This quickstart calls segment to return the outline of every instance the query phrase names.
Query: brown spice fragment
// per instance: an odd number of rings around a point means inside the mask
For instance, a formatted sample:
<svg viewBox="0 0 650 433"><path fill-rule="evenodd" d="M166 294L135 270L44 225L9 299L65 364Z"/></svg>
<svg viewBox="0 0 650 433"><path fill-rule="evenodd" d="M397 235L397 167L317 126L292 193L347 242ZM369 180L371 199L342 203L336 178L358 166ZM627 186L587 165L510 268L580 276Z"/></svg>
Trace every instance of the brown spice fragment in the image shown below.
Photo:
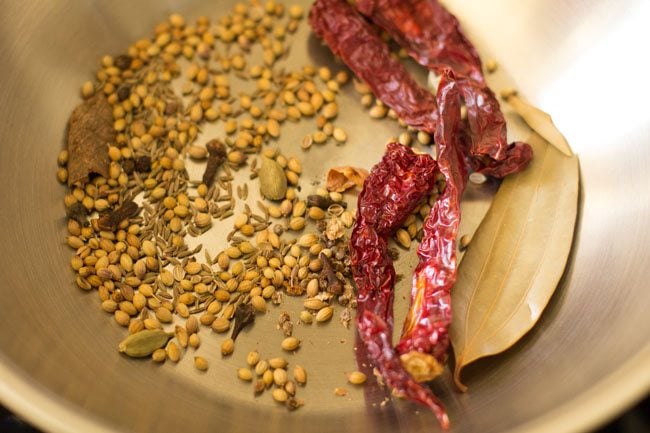
<svg viewBox="0 0 650 433"><path fill-rule="evenodd" d="M279 317L278 322L277 328L281 330L286 337L290 337L292 335L293 325L289 313L285 312L282 312Z"/></svg>
<svg viewBox="0 0 650 433"><path fill-rule="evenodd" d="M176 101L169 101L165 107L165 114L170 116L174 114L178 111L179 105Z"/></svg>
<svg viewBox="0 0 650 433"><path fill-rule="evenodd" d="M251 304L240 304L235 311L234 316L234 324L231 337L233 341L237 338L238 334L248 325L253 323L255 319L255 313L254 309Z"/></svg>
<svg viewBox="0 0 650 433"><path fill-rule="evenodd" d="M349 328L349 327L351 320L351 313L349 309L350 308L345 308L340 314L340 322L345 328Z"/></svg>
<svg viewBox="0 0 650 433"><path fill-rule="evenodd" d="M151 170L151 159L150 157L145 155L146 156L141 156L136 159L134 163L134 167L137 172L142 173L150 172Z"/></svg>
<svg viewBox="0 0 650 433"><path fill-rule="evenodd" d="M301 296L304 292L304 287L298 284L289 284L285 289L287 294L291 296ZM299 269L300 268L296 267L294 269L296 274L296 276ZM292 273L293 275L293 270Z"/></svg>
<svg viewBox="0 0 650 433"><path fill-rule="evenodd" d="M362 187L365 180L370 173L365 169L348 166L344 166L342 167L338 167L332 168L328 171L326 187L328 191L343 192L356 186L358 187Z"/></svg>
<svg viewBox="0 0 650 433"><path fill-rule="evenodd" d="M304 401L294 398L296 397L291 397L286 401L286 405L289 410L295 410L304 405Z"/></svg>
<svg viewBox="0 0 650 433"><path fill-rule="evenodd" d="M346 389L342 387L336 387L334 390L334 394L337 396L346 396L348 393L347 389Z"/></svg>
<svg viewBox="0 0 650 433"><path fill-rule="evenodd" d="M257 395L261 394L266 388L266 385L263 380L258 380L255 382L254 389L254 394Z"/></svg>
<svg viewBox="0 0 650 433"><path fill-rule="evenodd" d="M129 158L130 159L125 159L122 163L122 168L125 174L129 175L130 176L135 170L136 163L133 159Z"/></svg>
<svg viewBox="0 0 650 433"><path fill-rule="evenodd" d="M68 218L76 221L84 227L87 223L87 216L88 212L81 202L77 202L72 205L66 209L66 214Z"/></svg>
<svg viewBox="0 0 650 433"><path fill-rule="evenodd" d="M331 218L327 220L326 228L323 232L329 241L334 241L338 239L343 237L345 233L345 228L343 224L340 219L336 218Z"/></svg>
<svg viewBox="0 0 650 433"><path fill-rule="evenodd" d="M218 169L224 161L227 155L226 149L223 143L216 139L213 139L205 145L209 154L206 168L201 181L206 185L211 187Z"/></svg>
<svg viewBox="0 0 650 433"><path fill-rule="evenodd" d="M119 101L121 102L129 98L129 97L131 93L131 86L127 84L123 84L117 89L116 93Z"/></svg>
<svg viewBox="0 0 650 433"><path fill-rule="evenodd" d="M109 178L109 165L108 146L115 141L115 131L113 127L113 117L111 107L103 93L98 93L75 108L70 118L68 126L67 143L69 157L68 164L68 185L85 184L89 179L91 174L98 174L106 178Z"/></svg>
<svg viewBox="0 0 650 433"><path fill-rule="evenodd" d="M326 210L332 205L337 204L341 205L344 209L347 208L347 203L343 202L337 203L331 199L332 198L316 194L308 195L306 204L308 208L313 207L317 207Z"/></svg>
<svg viewBox="0 0 650 433"><path fill-rule="evenodd" d="M139 212L139 208L135 202L130 201L125 203L120 207L107 214L100 217L96 223L101 230L112 231L116 230L120 223L125 219L133 217Z"/></svg>
<svg viewBox="0 0 650 433"><path fill-rule="evenodd" d="M343 293L343 285L337 276L334 268L329 258L325 254L321 252L319 256L322 264L322 268L321 272L319 276L319 283L320 287L326 287L328 292L339 295Z"/></svg>
<svg viewBox="0 0 650 433"><path fill-rule="evenodd" d="M119 56L115 58L114 64L121 70L125 70L130 68L132 62L132 58L128 55L119 55Z"/></svg>

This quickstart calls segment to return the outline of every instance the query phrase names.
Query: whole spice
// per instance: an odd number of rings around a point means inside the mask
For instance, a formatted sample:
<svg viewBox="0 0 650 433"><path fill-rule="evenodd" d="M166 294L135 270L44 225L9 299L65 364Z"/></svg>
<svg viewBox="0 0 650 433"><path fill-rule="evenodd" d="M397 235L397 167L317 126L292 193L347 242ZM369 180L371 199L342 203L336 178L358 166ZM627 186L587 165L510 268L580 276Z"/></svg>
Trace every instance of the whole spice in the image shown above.
<svg viewBox="0 0 650 433"><path fill-rule="evenodd" d="M154 39L144 39L130 46L128 55L103 57L96 81L83 84L82 95L87 102L75 115L98 101L104 105L87 124L71 119L71 127L90 129L92 121L103 125L112 138L103 141L94 154L106 157L106 170L88 168L86 178L70 186L64 201L69 218L67 244L75 250L70 262L80 289L97 290L104 310L131 334L142 338L144 331L160 333L165 341L146 351L157 361L180 362L184 349L200 347L199 327L206 326L225 334L233 327L232 337L220 343L223 357L234 352L234 340L242 328L253 322L255 312L265 313L269 301L278 306L286 294L303 295L309 280L313 313L305 312L309 319L326 320L331 316L330 300L349 303L352 296L347 258L339 253L344 237L326 238L323 230L300 237L299 244L282 236L285 230L301 231L314 219L326 221L339 216L345 206L342 194L331 195L329 206L312 210L300 196L302 165L299 159L268 150L270 141L280 138L284 121L315 117L317 130L313 135L319 143L347 140L346 133L331 122L340 114L336 96L348 79L347 72L332 73L322 82L316 80L316 70L309 65L293 71L273 66L287 54L286 33L294 33L303 10L285 13L284 6L271 1L262 6L239 5L212 30L204 16L193 25L176 13L156 29ZM256 215L246 203L240 214L237 200L247 201L249 184L235 185L235 172L247 165L251 178L265 178L265 157L279 167L279 203L274 207L258 202L263 215ZM198 237L235 213L239 213L227 238L229 245L214 258L206 250L203 264L195 257L203 247L190 248L186 237ZM318 255L324 250L347 293L335 299L319 287L318 276L324 265ZM207 122L223 121L227 139L199 145ZM70 166L81 153L71 155L68 148L57 156L59 181L68 181ZM257 90L231 96L230 77L257 79ZM265 388L273 385L273 369L286 368L286 360L278 358L268 362L259 379ZM286 407L293 410L303 404L295 397L296 383L286 378L282 387L287 394ZM263 66L247 67L247 55L254 44L263 45ZM190 159L207 162L200 184L186 165ZM177 321L179 315L186 323L175 327L175 340L170 342L163 330ZM180 74L185 81L178 96L172 83ZM197 356L194 363L198 369L208 368L206 359ZM281 324L284 334L290 336L293 323L289 320ZM216 36L227 49L219 54L212 39ZM295 351L300 344L288 339L282 346ZM102 138L102 131L93 131L89 138ZM293 15L288 25L279 21ZM267 361L254 360L256 368ZM131 352L131 342L121 349ZM259 24L259 32L249 27Z"/></svg>
<svg viewBox="0 0 650 433"><path fill-rule="evenodd" d="M87 220L88 210L84 207L82 203L77 202L72 205L66 208L66 214L68 218L76 221L82 225L87 225Z"/></svg>
<svg viewBox="0 0 650 433"><path fill-rule="evenodd" d="M210 186L213 184L217 171L224 161L227 155L226 147L219 140L213 139L205 145L208 152L208 158L206 168L202 178L203 184Z"/></svg>
<svg viewBox="0 0 650 433"><path fill-rule="evenodd" d="M112 109L106 98L101 92L85 101L74 110L69 121L67 139L68 160L67 164L69 185L85 184L92 174L97 174L109 178L109 165L108 146L114 143L116 134L113 128L113 120Z"/></svg>
<svg viewBox="0 0 650 433"><path fill-rule="evenodd" d="M328 292L338 295L343 293L343 285L336 273L329 258L322 251L319 256L322 263L322 269L320 273L319 280L321 287L325 287Z"/></svg>
<svg viewBox="0 0 650 433"><path fill-rule="evenodd" d="M438 101L440 109L440 115L444 120L440 122L435 138L439 148L438 165L446 180L445 189L435 203L423 227L423 238L418 248L419 263L414 273L411 297L411 306L405 320L400 341L396 348L401 355L413 351L432 355L440 364L446 360L448 345L448 328L451 321L451 306L450 291L456 279L456 240L460 218L460 201L468 176L460 141L460 95L455 81L444 74L438 88ZM437 369L432 371L428 380L432 379ZM412 367L408 364L404 364L407 370Z"/></svg>
<svg viewBox="0 0 650 433"><path fill-rule="evenodd" d="M102 230L111 231L115 231L121 222L126 219L133 217L138 214L139 208L135 202L130 201L125 203L120 207L107 214L100 217L97 221L98 227Z"/></svg>
<svg viewBox="0 0 650 433"><path fill-rule="evenodd" d="M347 375L348 380L351 384L356 385L360 385L366 382L366 378L367 379L365 374L359 371L355 371L348 374Z"/></svg>
<svg viewBox="0 0 650 433"><path fill-rule="evenodd" d="M288 351L293 351L297 350L301 343L299 339L295 337L291 336L293 337L288 337L284 339L281 343L281 346L283 350Z"/></svg>
<svg viewBox="0 0 650 433"><path fill-rule="evenodd" d="M165 361L167 357L167 353L166 353L165 349L160 348L155 350L152 354L152 360L155 362L161 363Z"/></svg>
<svg viewBox="0 0 650 433"><path fill-rule="evenodd" d="M246 363L251 366L256 366L260 360L260 356L259 352L255 351L252 351L247 354Z"/></svg>
<svg viewBox="0 0 650 433"><path fill-rule="evenodd" d="M253 323L255 319L255 310L251 304L240 304L236 309L234 313L234 324L231 336L232 340L234 341L242 330L247 326Z"/></svg>
<svg viewBox="0 0 650 433"><path fill-rule="evenodd" d="M352 6L343 0L317 0L310 12L310 24L317 35L325 41L334 54L338 55L368 85L384 104L392 108L403 122L416 129L435 134L439 120L436 99L414 82L400 63L390 57L390 50L377 33ZM452 67L457 66L456 77L467 107L469 131L472 141L467 153L471 157L473 169L499 178L524 168L532 156L531 148L524 143L507 144L505 121L499 109L498 102L483 80L479 64L477 77L462 75L466 68L471 70L471 61L460 62L461 66L447 64L436 59L430 59L434 64L424 63L440 74L454 71ZM414 53L424 52L423 59L427 59L427 49L431 45L445 54L447 49L453 59L465 59L456 52L462 53L473 48L459 31L454 30L457 26L457 20L439 5L437 1L367 0L356 6L393 35L399 43L403 44ZM447 31L438 31L433 24L439 21ZM449 42L445 39L449 32L452 36ZM381 64L383 68L377 69L375 64Z"/></svg>
<svg viewBox="0 0 650 433"><path fill-rule="evenodd" d="M221 347L221 352L222 356L226 356L231 355L234 351L234 342L231 338L227 338L222 342Z"/></svg>
<svg viewBox="0 0 650 433"><path fill-rule="evenodd" d="M363 344L363 350L379 370L386 383L393 389L407 398L428 406L437 416L442 426L446 428L449 422L442 405L428 388L420 384L404 369L397 354L392 345L393 319L392 315L393 289L395 274L392 259L388 251L388 238L399 228L420 202L428 196L435 182L437 166L434 160L427 155L416 155L408 148L396 143L390 143L382 160L372 170L359 197L357 216L350 240L350 251L353 275L359 291L357 301L357 320L359 336Z"/></svg>
<svg viewBox="0 0 650 433"><path fill-rule="evenodd" d="M168 344L166 351L167 349L167 357L173 362L177 362L180 360L180 356L181 356L179 347L173 341Z"/></svg>
<svg viewBox="0 0 650 433"><path fill-rule="evenodd" d="M238 378L244 381L251 381L253 377L251 370L247 368L240 368L237 370L237 374Z"/></svg>
<svg viewBox="0 0 650 433"><path fill-rule="evenodd" d="M295 381L300 384L304 385L307 381L307 375L306 371L303 366L297 365L294 368L294 373L293 371Z"/></svg>
<svg viewBox="0 0 650 433"><path fill-rule="evenodd" d="M488 157L496 161L507 159L515 159L524 166L530 158L530 148L523 144L508 145L506 134L506 124L495 95L486 85L481 68L481 61L475 49L462 32L457 19L436 0L362 0L356 3L356 7L372 21L390 34L417 62L441 75L445 69L451 69L457 78L459 91L464 99L472 144L470 152L474 157ZM423 128L429 132L434 130ZM520 171L513 167L512 171Z"/></svg>
<svg viewBox="0 0 650 433"><path fill-rule="evenodd" d="M331 306L327 306L317 312L316 317L316 321L320 323L326 322L330 320L332 318L333 314L333 309Z"/></svg>
<svg viewBox="0 0 650 433"><path fill-rule="evenodd" d="M287 382L288 378L286 370L282 369L283 368L278 368L273 371L273 379L275 384L279 386L282 386Z"/></svg>
<svg viewBox="0 0 650 433"><path fill-rule="evenodd" d="M329 195L328 196L324 196L316 194L312 194L307 197L306 203L307 207L317 207L326 210L332 205L338 203L331 199ZM343 208L347 208L347 203L342 202L338 204L340 204Z"/></svg>
<svg viewBox="0 0 650 433"><path fill-rule="evenodd" d="M208 361L204 358L200 356L195 356L194 359L194 367L200 371L207 371L208 367Z"/></svg>
<svg viewBox="0 0 650 433"><path fill-rule="evenodd" d="M142 330L142 331L129 335L126 339L119 343L118 348L120 352L134 358L146 357L152 354L157 349L164 347L173 335L161 330Z"/></svg>
<svg viewBox="0 0 650 433"><path fill-rule="evenodd" d="M282 167L278 162L263 155L262 160L262 164L259 171L260 190L263 196L270 200L281 200L285 197L288 187L287 182L287 178Z"/></svg>
<svg viewBox="0 0 650 433"><path fill-rule="evenodd" d="M151 158L148 156L144 155L135 159L134 166L135 171L139 173L147 173L151 171Z"/></svg>
<svg viewBox="0 0 650 433"><path fill-rule="evenodd" d="M288 363L284 358L280 357L276 357L268 360L268 363L270 367L275 369L280 368L286 368L286 367Z"/></svg>
<svg viewBox="0 0 650 433"><path fill-rule="evenodd" d="M437 122L436 102L433 96L417 84L401 63L393 57L389 48L374 29L345 0L317 0L311 8L309 18L311 26L316 35L325 41L333 53L341 58L355 74L369 86L374 94L379 96L386 105L394 109L399 117L415 128L433 131ZM400 83L393 86L387 86L386 83Z"/></svg>
<svg viewBox="0 0 650 433"><path fill-rule="evenodd" d="M454 381L460 389L465 390L460 374L463 368L477 359L504 351L521 338L538 320L562 276L572 244L579 192L579 168L577 157L567 157L535 133L529 140L537 156L526 171L507 178L500 187L488 212L471 242L458 272L458 278L451 297L454 308L450 336L455 355Z"/></svg>
<svg viewBox="0 0 650 433"><path fill-rule="evenodd" d="M272 392L272 396L275 401L279 403L283 403L287 401L289 396L285 390L281 388L274 388Z"/></svg>

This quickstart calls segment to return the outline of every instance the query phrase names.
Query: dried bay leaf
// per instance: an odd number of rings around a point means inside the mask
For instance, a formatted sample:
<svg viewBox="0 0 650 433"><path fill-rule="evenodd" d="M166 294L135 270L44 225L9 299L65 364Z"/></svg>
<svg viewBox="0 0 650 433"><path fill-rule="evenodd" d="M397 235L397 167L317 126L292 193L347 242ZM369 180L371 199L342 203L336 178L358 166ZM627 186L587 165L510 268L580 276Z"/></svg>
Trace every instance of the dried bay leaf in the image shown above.
<svg viewBox="0 0 650 433"><path fill-rule="evenodd" d="M530 104L518 96L516 92L511 92L504 95L506 100L533 130L567 156L572 156L573 154L569 145L562 133L557 128L554 124L550 115L536 107Z"/></svg>
<svg viewBox="0 0 650 433"><path fill-rule="evenodd" d="M452 303L454 311L450 334L456 360L454 379L459 389L466 390L460 379L462 368L478 359L499 353L509 348L534 326L554 291L563 273L571 247L577 211L579 176L578 158L574 156L568 158L535 133L528 141L533 148L535 156L527 169L504 180L496 195L492 205L469 246L458 272L457 281L452 291Z"/></svg>
<svg viewBox="0 0 650 433"><path fill-rule="evenodd" d="M67 138L67 144L69 156L68 167L68 182L70 186L76 184L85 184L89 179L91 174L98 174L104 177L109 178L109 165L108 146L114 142L116 134L113 125L112 109L103 93L99 93L75 108L69 120Z"/></svg>

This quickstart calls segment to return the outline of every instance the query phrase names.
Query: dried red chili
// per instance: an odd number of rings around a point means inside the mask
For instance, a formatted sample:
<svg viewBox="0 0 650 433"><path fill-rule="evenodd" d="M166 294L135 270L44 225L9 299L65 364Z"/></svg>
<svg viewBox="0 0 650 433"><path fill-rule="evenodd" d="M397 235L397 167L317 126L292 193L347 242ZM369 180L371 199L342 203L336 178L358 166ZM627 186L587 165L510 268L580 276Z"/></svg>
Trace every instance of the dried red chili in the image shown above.
<svg viewBox="0 0 650 433"><path fill-rule="evenodd" d="M317 0L312 6L309 18L312 29L320 38L324 40L334 54L339 56L357 76L367 83L374 93L402 119L412 127L433 132L437 123L437 113L435 99L431 93L418 85L399 61L392 56L389 48L380 37L377 31L344 0Z"/></svg>
<svg viewBox="0 0 650 433"><path fill-rule="evenodd" d="M469 77L479 83L484 83L480 57L472 44L463 33L456 17L450 13L436 0L356 0L356 6L359 11L388 32L417 62L430 69L434 69L441 65L448 65L457 75Z"/></svg>
<svg viewBox="0 0 650 433"><path fill-rule="evenodd" d="M473 45L464 35L455 16L450 13L436 0L360 0L355 3L358 10L379 26L385 30L418 62L429 69L439 74L446 68L451 68L454 72L467 109L467 116L472 143L469 154L478 160L473 163L474 169L485 174L501 177L520 170L525 167L532 156L531 147L524 143L508 144L506 123L495 95L486 85L481 68L481 60Z"/></svg>
<svg viewBox="0 0 650 433"><path fill-rule="evenodd" d="M411 126L434 133L439 155L440 172L445 176L445 186L423 227L423 239L418 249L420 263L415 270L410 310L396 351L391 345L394 271L386 240L434 183L435 176L422 185L413 179L414 166L400 166L397 148L391 147L366 181L359 199L358 217L350 242L353 272L359 290L357 318L360 338L388 384L399 393L431 407L445 428L449 422L436 398L426 389L419 386L416 380L428 380L440 373L448 348L447 330L451 320L450 290L456 280L456 238L460 221L460 201L470 169L499 177L521 170L532 158L532 151L526 143L507 144L505 120L494 95L485 84L478 54L461 31L457 20L434 0L359 0L355 5L373 21L384 28L420 62L441 75L437 99L419 87L391 55L388 48L369 24L361 18L345 0L316 0L310 14L310 22L317 35L362 79L367 82L375 94ZM460 119L461 95L468 112L467 124ZM411 99L414 95L421 96L420 101ZM423 364L430 370L422 372Z"/></svg>
<svg viewBox="0 0 650 433"><path fill-rule="evenodd" d="M391 256L388 250L388 240L421 201L429 195L434 184L437 171L435 161L427 155L417 155L406 147L393 142L388 147L384 157L372 170L359 197L357 217L350 240L350 251L353 275L358 289L357 320L359 335L371 360L375 363L385 381L395 392L431 408L438 418L443 428L447 428L449 421L443 406L430 389L417 382L404 368L392 344L393 318L392 308L395 273Z"/></svg>
<svg viewBox="0 0 650 433"><path fill-rule="evenodd" d="M460 218L460 200L467 181L468 174L463 151L465 147L461 141L460 94L459 86L450 72L444 71L439 85L438 96L439 115L441 119L435 138L439 151L437 160L439 169L445 176L446 186L434 204L431 211L423 226L423 238L418 248L419 263L414 273L411 297L411 306L405 321L401 338L396 348L401 355L412 351L433 355L441 364L446 359L448 346L448 330L451 320L450 290L456 279L456 240ZM402 359L407 364L408 356Z"/></svg>
<svg viewBox="0 0 650 433"><path fill-rule="evenodd" d="M411 126L434 134L438 123L438 113L435 97L416 83L408 73L402 64L391 55L388 45L384 43L373 27L344 0L316 0L310 12L310 23L315 33L324 40L334 54L339 56L358 77L367 83L377 97L396 112L399 118ZM448 61L452 66L469 75L471 79L463 75L456 76L464 98L468 114L469 133L473 143L466 153L473 170L498 178L523 169L532 157L532 151L526 143L508 144L506 138L506 125L497 101L490 89L485 86L480 67L480 60L473 47L461 33L456 18L438 5L438 9L444 11L444 32L449 36L441 38L441 43L455 44L451 49L436 48L428 51L441 53L442 59L426 61L426 66L437 65L435 70L439 72L449 65L441 60ZM397 41L408 47L408 37L423 38L422 44L413 44L413 49L424 50L425 41L434 44L432 33L419 27L420 23L426 28L424 20L407 19L390 11L394 9L404 14L411 12L401 0L360 1L358 7L394 35ZM424 2L415 2L431 16L437 17ZM397 24L390 25L389 19L399 19L405 22L404 27ZM388 4L392 9L386 11Z"/></svg>

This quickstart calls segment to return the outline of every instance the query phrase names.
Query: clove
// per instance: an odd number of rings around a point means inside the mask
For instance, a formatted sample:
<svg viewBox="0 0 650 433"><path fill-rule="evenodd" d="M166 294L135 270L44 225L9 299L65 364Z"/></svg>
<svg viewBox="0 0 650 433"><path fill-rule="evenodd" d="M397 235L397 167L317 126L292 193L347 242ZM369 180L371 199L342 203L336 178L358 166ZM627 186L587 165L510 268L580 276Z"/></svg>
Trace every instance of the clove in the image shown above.
<svg viewBox="0 0 650 433"><path fill-rule="evenodd" d="M122 206L109 213L102 216L97 220L97 224L100 230L111 231L116 230L120 223L124 220L133 217L139 212L139 208L135 202L130 201L122 204Z"/></svg>
<svg viewBox="0 0 650 433"><path fill-rule="evenodd" d="M339 295L343 293L343 285L339 278L337 277L336 272L329 258L325 254L321 252L319 258L322 264L322 268L321 272L319 276L319 284L321 287L326 286L328 292Z"/></svg>
<svg viewBox="0 0 650 433"><path fill-rule="evenodd" d="M217 171L224 161L227 155L225 146L218 139L214 139L207 143L206 147L208 151L208 159L205 171L203 175L202 182L207 186L211 186L214 181Z"/></svg>

